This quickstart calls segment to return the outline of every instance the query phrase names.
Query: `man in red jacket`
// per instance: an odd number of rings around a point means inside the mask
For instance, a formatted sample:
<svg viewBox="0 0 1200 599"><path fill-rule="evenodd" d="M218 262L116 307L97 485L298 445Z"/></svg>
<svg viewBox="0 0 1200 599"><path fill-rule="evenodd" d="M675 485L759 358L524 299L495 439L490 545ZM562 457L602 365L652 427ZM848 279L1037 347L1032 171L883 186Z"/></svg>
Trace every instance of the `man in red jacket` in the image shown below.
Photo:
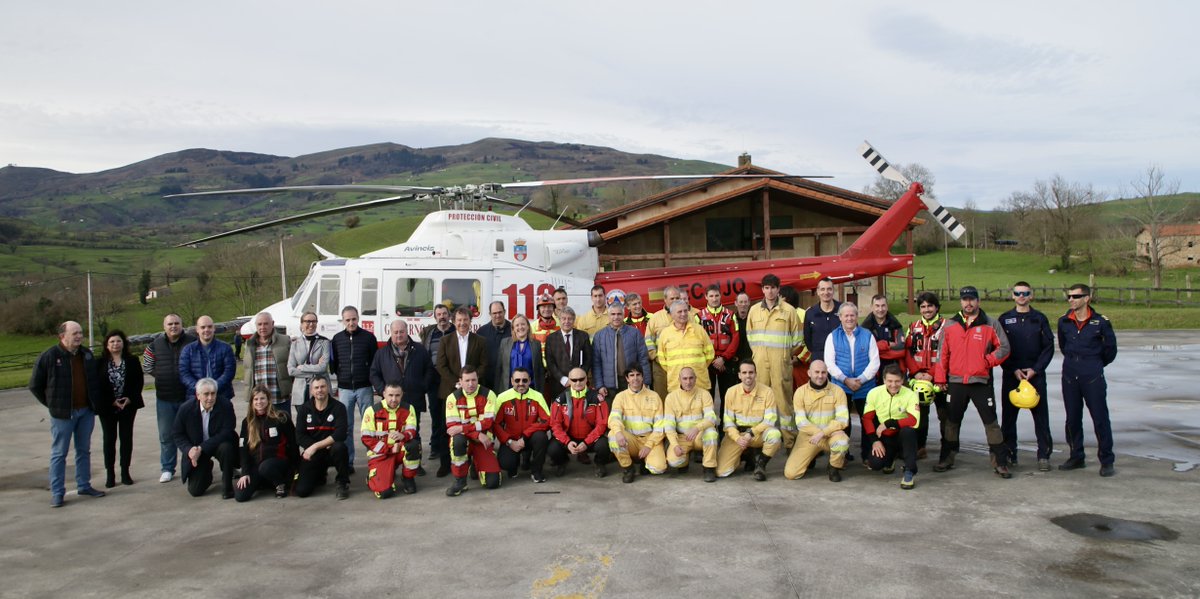
<svg viewBox="0 0 1200 599"><path fill-rule="evenodd" d="M714 346L715 357L709 367L709 379L712 385L711 394L714 398L722 398L725 390L737 385L738 381L736 369L738 349L741 342L741 332L738 326L737 320L731 310L721 305L721 292L719 286L713 284L706 289L707 307L699 313L700 324L703 326ZM716 413L719 421L723 412L718 404Z"/></svg>
<svg viewBox="0 0 1200 599"><path fill-rule="evenodd" d="M456 481L447 490L447 496L459 496L467 487L467 479L470 464L474 466L486 488L493 489L500 487L500 467L495 454L495 441L492 435L494 422L496 397L492 391L480 385L475 367L468 365L462 368L459 380L459 388L446 397L445 403L447 434L450 438L451 472Z"/></svg>
<svg viewBox="0 0 1200 599"><path fill-rule="evenodd" d="M375 404L364 413L361 429L361 441L368 451L368 487L380 499L392 497L395 493L395 474L397 469L402 469L402 488L405 495L417 492L415 481L421 461L420 444L416 427L417 413L404 398L401 383L395 382L384 385L382 401Z"/></svg>
<svg viewBox="0 0 1200 599"><path fill-rule="evenodd" d="M942 326L941 354L935 365L935 384L944 387L948 384L949 416L941 449L939 463L933 467L935 472L944 472L953 467L959 444L959 432L968 403L973 403L983 422L996 474L1006 479L1012 476L1008 469L1008 455L1001 428L998 424L992 370L1008 358L1010 351L1008 339L1000 323L989 318L979 307L978 291L972 285L960 289L961 311Z"/></svg>
<svg viewBox="0 0 1200 599"><path fill-rule="evenodd" d="M510 380L512 387L500 394L497 399L496 419L492 428L500 445L498 460L501 467L511 478L516 477L523 453L529 455L528 463L534 483L542 483L546 481L543 471L547 450L550 415L543 397L539 392L530 388L532 380L530 372L521 366L513 370Z"/></svg>
<svg viewBox="0 0 1200 599"><path fill-rule="evenodd" d="M584 369L576 368L569 372L569 387L554 399L550 417L551 438L548 448L548 454L554 467L556 476L564 476L570 456L586 456L588 452L594 452L595 476L603 478L607 474L606 464L614 460L606 435L609 412L608 404L587 386L587 378Z"/></svg>

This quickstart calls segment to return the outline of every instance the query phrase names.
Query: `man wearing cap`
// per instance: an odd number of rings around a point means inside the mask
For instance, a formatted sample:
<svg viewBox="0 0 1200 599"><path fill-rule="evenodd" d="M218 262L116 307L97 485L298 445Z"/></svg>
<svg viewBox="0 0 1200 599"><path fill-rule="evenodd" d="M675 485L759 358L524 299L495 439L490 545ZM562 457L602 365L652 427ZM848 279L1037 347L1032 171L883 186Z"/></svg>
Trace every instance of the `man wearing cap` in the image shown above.
<svg viewBox="0 0 1200 599"><path fill-rule="evenodd" d="M1000 323L1009 339L1012 354L1002 365L1002 385L1001 389L1002 421L1001 427L1005 444L1008 450L1011 465L1017 465L1017 418L1020 409L1013 405L1009 398L1009 393L1017 388L1020 381L1029 381L1042 399L1031 409L1037 442L1037 463L1040 471L1050 471L1050 457L1053 445L1049 422L1046 371L1054 355L1054 340L1047 316L1032 307L1033 291L1029 283L1020 280L1012 288L1014 307L1000 316Z"/></svg>
<svg viewBox="0 0 1200 599"><path fill-rule="evenodd" d="M934 466L934 472L944 472L953 467L959 444L959 430L968 405L973 403L983 422L994 469L997 475L1006 479L1012 476L1008 469L1008 453L997 418L992 370L1006 360L1010 353L1010 346L1006 335L999 322L989 318L979 307L979 295L975 287L967 286L960 289L961 311L944 325L940 357L935 366L935 384L942 386L949 384L948 393L950 418L946 426L938 464Z"/></svg>
<svg viewBox="0 0 1200 599"><path fill-rule="evenodd" d="M1064 360L1062 375L1062 395L1067 417L1066 431L1070 454L1069 459L1059 466L1059 471L1085 468L1082 423L1082 412L1086 405L1092 420L1098 446L1098 458L1100 462L1100 476L1109 477L1115 475L1112 433L1106 398L1107 390L1104 368L1114 360L1117 354L1117 341L1110 321L1090 307L1090 287L1077 283L1068 290L1069 311L1058 320L1058 341Z"/></svg>
<svg viewBox="0 0 1200 599"><path fill-rule="evenodd" d="M595 285L590 292L591 305L590 309L577 316L576 327L586 333L591 337L608 325L608 317L606 301L606 292L604 287L600 285Z"/></svg>

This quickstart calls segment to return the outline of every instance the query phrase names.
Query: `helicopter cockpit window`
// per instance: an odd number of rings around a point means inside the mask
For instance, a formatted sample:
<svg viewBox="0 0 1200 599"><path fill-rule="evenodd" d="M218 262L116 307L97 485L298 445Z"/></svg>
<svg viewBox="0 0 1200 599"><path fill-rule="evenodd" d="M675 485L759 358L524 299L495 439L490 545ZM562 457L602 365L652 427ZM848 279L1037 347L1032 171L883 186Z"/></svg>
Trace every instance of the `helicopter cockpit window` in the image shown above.
<svg viewBox="0 0 1200 599"><path fill-rule="evenodd" d="M461 306L467 306L471 311L473 316L479 315L481 287L479 279L445 279L442 284L442 303L448 306L452 311Z"/></svg>
<svg viewBox="0 0 1200 599"><path fill-rule="evenodd" d="M379 280L376 278L363 278L361 281L361 302L359 306L361 314L365 316L373 316L378 314L378 294Z"/></svg>
<svg viewBox="0 0 1200 599"><path fill-rule="evenodd" d="M433 279L417 278L401 278L396 280L395 289L395 316L420 316L432 314L434 300L433 285Z"/></svg>
<svg viewBox="0 0 1200 599"><path fill-rule="evenodd" d="M341 307L340 288L340 275L334 274L323 274L319 282L318 293L318 314L323 315L339 315Z"/></svg>

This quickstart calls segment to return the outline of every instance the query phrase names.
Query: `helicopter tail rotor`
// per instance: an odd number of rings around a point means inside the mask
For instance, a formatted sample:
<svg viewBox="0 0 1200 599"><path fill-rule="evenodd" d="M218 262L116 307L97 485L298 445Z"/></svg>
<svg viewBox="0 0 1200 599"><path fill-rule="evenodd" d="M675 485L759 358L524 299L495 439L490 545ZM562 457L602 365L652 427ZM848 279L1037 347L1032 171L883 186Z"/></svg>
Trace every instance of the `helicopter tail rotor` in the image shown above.
<svg viewBox="0 0 1200 599"><path fill-rule="evenodd" d="M884 178L904 185L911 188L914 184L901 171L890 164L867 140L857 148L862 157ZM918 197L938 223L956 240L960 239L966 232L966 228L948 211L930 196L924 194L922 188L917 191Z"/></svg>

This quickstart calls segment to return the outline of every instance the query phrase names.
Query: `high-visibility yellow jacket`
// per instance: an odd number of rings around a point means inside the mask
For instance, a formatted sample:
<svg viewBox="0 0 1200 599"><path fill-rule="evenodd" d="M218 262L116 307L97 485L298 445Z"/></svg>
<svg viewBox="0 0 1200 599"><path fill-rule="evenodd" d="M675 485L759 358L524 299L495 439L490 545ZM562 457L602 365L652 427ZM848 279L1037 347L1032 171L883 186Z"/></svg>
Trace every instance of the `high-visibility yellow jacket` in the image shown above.
<svg viewBox="0 0 1200 599"><path fill-rule="evenodd" d="M747 393L743 385L734 386L727 391L724 400L723 426L727 434L737 438L741 433L739 429L749 427L755 436L761 435L767 429L778 426L778 415L774 396L770 387L757 383L755 388Z"/></svg>
<svg viewBox="0 0 1200 599"><path fill-rule="evenodd" d="M445 403L447 429L460 424L463 428L463 433L469 440L478 440L480 435L491 435L497 408L496 395L489 389L480 385L474 395L467 396L460 388L447 396Z"/></svg>
<svg viewBox="0 0 1200 599"><path fill-rule="evenodd" d="M659 334L664 330L673 326L673 320L669 312L669 307L664 306L664 308L649 316L644 335L649 359L655 361L658 348L657 342ZM698 310L690 306L690 312L692 319L698 321Z"/></svg>
<svg viewBox="0 0 1200 599"><path fill-rule="evenodd" d="M762 359L764 355L781 358L785 358L789 363L794 350L803 344L803 325L794 308L784 300L779 300L773 308L767 308L765 301L753 305L748 313L746 337L750 344L755 360Z"/></svg>
<svg viewBox="0 0 1200 599"><path fill-rule="evenodd" d="M669 393L664 403L664 434L673 446L679 444L678 437L695 428L702 432L718 425L718 420L716 415L712 395L707 391L696 386L689 392L677 389Z"/></svg>
<svg viewBox="0 0 1200 599"><path fill-rule="evenodd" d="M684 329L680 330L673 324L659 332L657 360L667 374L667 387L669 392L679 388L679 373L685 367L691 367L695 372L697 379L696 386L703 389L712 389L708 374L708 366L715 357L714 348L710 338L704 328L689 319Z"/></svg>
<svg viewBox="0 0 1200 599"><path fill-rule="evenodd" d="M597 315L592 307L576 315L575 328L585 331L589 335L589 339L595 335L595 333L609 325L608 313L606 309Z"/></svg>
<svg viewBox="0 0 1200 599"><path fill-rule="evenodd" d="M839 387L828 382L824 389L816 390L809 384L801 385L793 394L793 405L795 412L795 421L801 433L811 436L821 433L825 435L847 428L849 421L846 393Z"/></svg>
<svg viewBox="0 0 1200 599"><path fill-rule="evenodd" d="M899 428L918 427L920 420L919 400L916 393L907 386L900 387L899 392L894 396L889 393L885 385L880 385L868 393L862 417L864 433L869 434L878 434L882 436L890 436L896 434L896 429L889 429L885 432L880 431L877 423L881 425L890 420L896 420Z"/></svg>
<svg viewBox="0 0 1200 599"><path fill-rule="evenodd" d="M368 449L368 458L398 452L400 447L417 436L417 425L416 412L403 402L394 410L388 407L387 401L375 404L363 414L361 426L361 440ZM402 432L400 441L391 439L389 433L394 431Z"/></svg>
<svg viewBox="0 0 1200 599"><path fill-rule="evenodd" d="M627 432L640 438L643 445L649 447L656 446L664 440L664 405L658 394L648 387L644 386L636 393L629 389L619 392L613 402L608 422L610 438L622 432Z"/></svg>

